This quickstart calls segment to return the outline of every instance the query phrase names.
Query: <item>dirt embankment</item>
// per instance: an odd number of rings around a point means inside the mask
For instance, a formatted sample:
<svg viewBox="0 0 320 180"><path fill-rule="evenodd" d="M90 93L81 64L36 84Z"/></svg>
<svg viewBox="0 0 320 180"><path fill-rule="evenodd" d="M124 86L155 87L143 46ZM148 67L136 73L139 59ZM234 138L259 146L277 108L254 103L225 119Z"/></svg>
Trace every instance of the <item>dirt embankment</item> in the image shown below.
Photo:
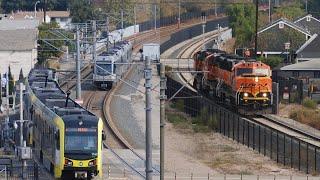
<svg viewBox="0 0 320 180"><path fill-rule="evenodd" d="M303 175L292 169L277 164L268 158L250 149L243 145L229 139L218 133L211 132L203 133L196 133L192 128L192 123L180 123L173 123L167 122L165 130L165 152L166 156L165 165L166 171L172 173L185 174L193 172L203 176L208 173L229 174L248 174L271 175Z"/></svg>

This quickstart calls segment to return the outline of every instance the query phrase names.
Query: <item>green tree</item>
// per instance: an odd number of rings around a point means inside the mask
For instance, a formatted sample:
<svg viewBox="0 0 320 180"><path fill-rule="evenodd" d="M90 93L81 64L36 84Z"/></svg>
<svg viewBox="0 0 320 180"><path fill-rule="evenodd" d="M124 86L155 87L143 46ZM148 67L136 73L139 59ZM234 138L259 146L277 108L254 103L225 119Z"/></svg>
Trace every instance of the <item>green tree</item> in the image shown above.
<svg viewBox="0 0 320 180"><path fill-rule="evenodd" d="M133 23L134 17L134 4L133 0L104 0L101 8L100 10L102 11L98 11L100 18L104 18L105 16L105 14L109 14L114 18L110 18L111 23L119 27L120 26L121 12L122 7L124 11L124 15L123 17L125 26L130 25ZM149 12L153 11L153 6L152 8L150 7L151 8Z"/></svg>
<svg viewBox="0 0 320 180"><path fill-rule="evenodd" d="M300 3L296 3L296 4L289 6L283 6L276 9L275 10L275 16L278 18L285 18L291 20L293 20L304 15L305 15L305 13L303 7Z"/></svg>
<svg viewBox="0 0 320 180"><path fill-rule="evenodd" d="M95 19L95 10L93 4L91 3L87 0L71 0L70 3L70 12L72 19L73 22L76 23L81 23L86 22L86 21Z"/></svg>
<svg viewBox="0 0 320 180"><path fill-rule="evenodd" d="M229 18L230 27L233 29L233 34L236 38L236 43L237 43L239 47L248 46L250 46L252 42L253 37L255 28L255 8L253 4L234 4L228 6L226 11Z"/></svg>
<svg viewBox="0 0 320 180"><path fill-rule="evenodd" d="M268 56L268 58L263 57L259 57L258 60L270 66L271 68L272 69L276 67L282 62L283 62L283 58L282 58L278 56Z"/></svg>
<svg viewBox="0 0 320 180"><path fill-rule="evenodd" d="M52 22L48 23L44 23L38 27L39 32L39 36L38 45L39 43L38 52L38 62L39 64L43 64L48 58L57 57L61 56L63 52L60 51L56 49L51 46L52 45L57 48L61 49L63 45L68 45L71 50L72 50L74 45L68 41L58 40L49 40L52 39L61 39L61 37L57 37L57 36L50 32L50 30L54 29L59 28L59 25L55 22ZM70 39L73 39L73 35L72 33L61 30L60 32ZM51 45L49 45L50 42Z"/></svg>

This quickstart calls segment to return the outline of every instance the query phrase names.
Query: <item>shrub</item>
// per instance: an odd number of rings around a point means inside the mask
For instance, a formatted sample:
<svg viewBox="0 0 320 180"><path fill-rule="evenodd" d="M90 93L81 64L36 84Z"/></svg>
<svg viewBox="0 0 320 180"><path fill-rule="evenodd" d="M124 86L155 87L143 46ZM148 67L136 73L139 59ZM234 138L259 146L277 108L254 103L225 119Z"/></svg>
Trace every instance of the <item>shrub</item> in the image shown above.
<svg viewBox="0 0 320 180"><path fill-rule="evenodd" d="M180 111L183 112L184 112L184 100L180 99L176 101L175 104L175 108Z"/></svg>
<svg viewBox="0 0 320 180"><path fill-rule="evenodd" d="M268 56L268 58L263 57L259 57L258 60L268 65L272 68L274 68L278 66L283 60L283 58L276 56Z"/></svg>
<svg viewBox="0 0 320 180"><path fill-rule="evenodd" d="M307 108L314 109L318 108L317 107L317 102L309 98L307 98L303 100L303 106Z"/></svg>

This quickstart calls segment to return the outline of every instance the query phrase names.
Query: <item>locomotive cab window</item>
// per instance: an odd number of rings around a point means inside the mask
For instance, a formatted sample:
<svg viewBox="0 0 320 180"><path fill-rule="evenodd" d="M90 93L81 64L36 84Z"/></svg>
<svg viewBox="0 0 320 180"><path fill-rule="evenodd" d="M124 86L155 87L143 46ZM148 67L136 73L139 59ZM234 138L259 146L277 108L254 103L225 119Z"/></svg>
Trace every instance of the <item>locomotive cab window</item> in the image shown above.
<svg viewBox="0 0 320 180"><path fill-rule="evenodd" d="M242 76L244 74L252 74L253 70L250 68L238 68L236 72L237 76Z"/></svg>

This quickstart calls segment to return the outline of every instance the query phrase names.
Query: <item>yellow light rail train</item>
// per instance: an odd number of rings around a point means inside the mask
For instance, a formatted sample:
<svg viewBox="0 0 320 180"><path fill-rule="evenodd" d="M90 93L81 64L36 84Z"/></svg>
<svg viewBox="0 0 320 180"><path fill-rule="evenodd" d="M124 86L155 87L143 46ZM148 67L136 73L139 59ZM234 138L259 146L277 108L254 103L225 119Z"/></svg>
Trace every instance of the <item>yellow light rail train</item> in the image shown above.
<svg viewBox="0 0 320 180"><path fill-rule="evenodd" d="M94 176L102 176L102 142L105 138L103 131L103 124L102 120L90 112L83 108L69 97L70 94L64 93L57 83L54 70L46 69L33 69L27 78L26 87L27 92L24 98L26 104L24 109L26 117L32 120L33 126L28 129L28 144L32 146L34 150L34 154L52 175L56 178L69 179L73 178L78 179L90 179Z"/></svg>

